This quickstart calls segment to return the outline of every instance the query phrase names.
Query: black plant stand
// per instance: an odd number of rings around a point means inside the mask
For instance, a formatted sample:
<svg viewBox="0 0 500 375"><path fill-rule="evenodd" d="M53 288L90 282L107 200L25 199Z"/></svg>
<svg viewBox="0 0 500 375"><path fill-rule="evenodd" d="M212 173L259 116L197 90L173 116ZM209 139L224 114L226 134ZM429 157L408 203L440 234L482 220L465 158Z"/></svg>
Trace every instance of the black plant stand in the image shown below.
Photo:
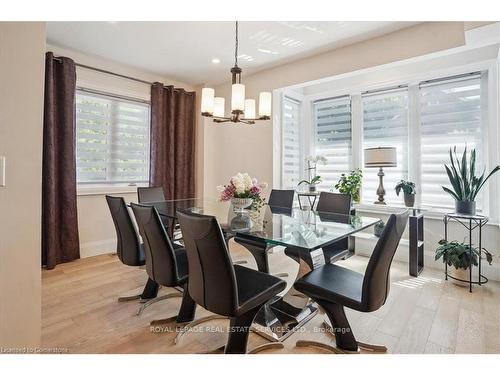
<svg viewBox="0 0 500 375"><path fill-rule="evenodd" d="M461 282L469 283L469 291L472 292L472 284L481 285L487 283L488 279L483 275L481 273L482 245L482 227L488 222L489 218L481 215L467 215L455 213L449 213L444 215L443 222L444 220L445 240L446 242L448 239L448 221L453 220L459 223L468 230L469 236L469 246L470 256L472 260L472 234L475 229L479 229L478 245L479 249L478 270L478 277L477 281L473 280L472 275L472 263L469 269L469 280L465 280L454 277L448 274L448 266L445 261L445 279L448 280L448 277Z"/></svg>
<svg viewBox="0 0 500 375"><path fill-rule="evenodd" d="M409 218L409 274L412 276L417 277L422 271L424 267L424 217L423 210L412 208Z"/></svg>

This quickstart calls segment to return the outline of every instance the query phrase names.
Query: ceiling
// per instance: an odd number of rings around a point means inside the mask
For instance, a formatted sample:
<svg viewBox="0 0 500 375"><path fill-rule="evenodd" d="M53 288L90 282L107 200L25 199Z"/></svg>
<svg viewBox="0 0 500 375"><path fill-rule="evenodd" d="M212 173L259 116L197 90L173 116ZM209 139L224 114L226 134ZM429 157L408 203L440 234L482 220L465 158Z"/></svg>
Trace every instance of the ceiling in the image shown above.
<svg viewBox="0 0 500 375"><path fill-rule="evenodd" d="M179 80L192 85L220 83L230 78L229 70L234 63L234 22L47 22L47 43L69 48ZM239 66L243 68L243 73L248 74L280 64L385 34L415 24L415 22L310 22L282 21L284 22L239 22ZM211 63L214 58L220 59L220 64Z"/></svg>

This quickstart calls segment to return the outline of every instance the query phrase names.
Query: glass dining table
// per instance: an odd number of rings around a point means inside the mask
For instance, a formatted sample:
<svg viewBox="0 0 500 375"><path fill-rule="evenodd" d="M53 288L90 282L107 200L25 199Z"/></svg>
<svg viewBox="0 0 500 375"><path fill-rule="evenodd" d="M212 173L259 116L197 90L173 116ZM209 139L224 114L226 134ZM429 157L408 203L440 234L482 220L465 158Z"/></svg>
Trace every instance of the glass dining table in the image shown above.
<svg viewBox="0 0 500 375"><path fill-rule="evenodd" d="M214 198L194 198L145 203L155 207L159 215L172 220L176 220L178 211L183 210L216 217L226 237L231 238L245 247L251 246L254 252L257 246L263 253L276 246L295 249L299 256L297 279L311 270L326 264L322 248L376 224L380 219L353 215L344 215L293 208L288 208L265 205L259 209L236 210L227 202L222 202ZM283 341L307 322L317 313L317 306L305 296L294 289L292 284L285 293L266 304L257 316L252 327L254 331L272 341Z"/></svg>

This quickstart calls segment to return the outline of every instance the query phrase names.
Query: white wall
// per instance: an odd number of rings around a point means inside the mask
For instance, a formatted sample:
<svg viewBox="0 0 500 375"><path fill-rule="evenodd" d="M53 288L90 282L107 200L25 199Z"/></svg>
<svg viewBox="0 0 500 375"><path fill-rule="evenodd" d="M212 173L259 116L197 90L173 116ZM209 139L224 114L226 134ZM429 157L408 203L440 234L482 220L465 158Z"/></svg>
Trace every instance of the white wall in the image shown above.
<svg viewBox="0 0 500 375"><path fill-rule="evenodd" d="M41 330L41 171L44 73L45 23L41 22L18 23L0 22L0 155L6 156L6 187L0 187L0 348L7 348L39 347Z"/></svg>
<svg viewBox="0 0 500 375"><path fill-rule="evenodd" d="M137 196L134 188L123 188L121 189L109 189L95 193L79 191L77 202L79 230L81 247L80 252L82 258L116 251L116 234L105 199L105 194L109 194L124 197L126 201L137 201ZM150 86L138 82L83 68L77 67L77 86L146 100L150 100ZM72 58L75 62L152 82L158 81L168 85L172 85L192 91L197 89L182 82L119 64L94 56L87 55L80 52L52 45L47 45L47 51L51 51L55 54Z"/></svg>
<svg viewBox="0 0 500 375"><path fill-rule="evenodd" d="M480 25L459 22L433 22L418 25L383 36L270 69L248 76L243 76L247 97L257 97L260 91L270 91L307 82L321 82L328 77L339 76L359 70L368 69L417 57L465 46L465 31ZM204 118L204 134L204 195L213 197L216 193L215 187L226 182L229 177L240 171L246 171L272 186L274 181L279 175L273 167L273 141L273 128L277 128L279 121L279 110L274 110L272 121L260 122L251 126L240 124L217 125ZM427 266L441 267L441 264L433 261L434 249L443 232L442 222L438 219L427 219L425 225ZM490 225L485 228L484 244L496 257L495 267L485 267L488 276L500 280L500 273L498 260L500 253L498 245L500 237L498 225ZM373 241L358 240L358 247L361 253L368 254L373 247ZM225 84L215 88L217 96L224 96L230 103L230 86ZM407 256L407 247L401 246L396 257L404 260ZM456 226L452 226L451 233L458 239L464 239ZM387 219L387 214L375 213L373 215ZM394 79L389 72L383 79ZM470 62L478 56L468 56ZM482 50L486 54L492 51Z"/></svg>

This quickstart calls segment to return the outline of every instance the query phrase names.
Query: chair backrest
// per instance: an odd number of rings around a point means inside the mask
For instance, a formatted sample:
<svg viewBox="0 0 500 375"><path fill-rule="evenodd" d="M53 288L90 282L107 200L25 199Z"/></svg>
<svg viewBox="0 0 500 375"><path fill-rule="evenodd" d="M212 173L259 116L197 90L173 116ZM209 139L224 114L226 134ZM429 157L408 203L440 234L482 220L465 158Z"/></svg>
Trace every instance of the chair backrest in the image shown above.
<svg viewBox="0 0 500 375"><path fill-rule="evenodd" d="M233 265L220 227L215 217L197 214L186 211L178 211L178 219L180 224L188 260L189 276L189 293L195 302L211 312L225 316L233 316L238 306L237 284Z"/></svg>
<svg viewBox="0 0 500 375"><path fill-rule="evenodd" d="M272 189L268 202L269 207L270 206L274 206L286 208L291 208L293 207L293 203L295 191L293 190L284 190Z"/></svg>
<svg viewBox="0 0 500 375"><path fill-rule="evenodd" d="M106 195L106 199L112 218L114 224L117 237L117 255L121 262L130 266L138 266L142 265L140 259L140 241L127 207L125 201L122 197L115 197Z"/></svg>
<svg viewBox="0 0 500 375"><path fill-rule="evenodd" d="M146 270L150 278L159 284L165 286L177 286L179 277L176 260L172 244L164 228L156 208L152 206L140 205L132 203L131 205L143 240Z"/></svg>
<svg viewBox="0 0 500 375"><path fill-rule="evenodd" d="M162 187L138 187L137 190L138 198L138 202L141 203L159 202L165 200L164 192Z"/></svg>
<svg viewBox="0 0 500 375"><path fill-rule="evenodd" d="M389 293L390 285L390 269L392 261L407 223L409 214L409 210L399 214L392 214L387 222L382 234L379 239L370 258L364 275L362 295L362 303L365 307L367 311L373 311L378 309L384 304Z"/></svg>
<svg viewBox="0 0 500 375"><path fill-rule="evenodd" d="M325 192L321 192L316 209L316 211L321 212L325 212L338 214L349 215L351 210L351 194L345 194Z"/></svg>

